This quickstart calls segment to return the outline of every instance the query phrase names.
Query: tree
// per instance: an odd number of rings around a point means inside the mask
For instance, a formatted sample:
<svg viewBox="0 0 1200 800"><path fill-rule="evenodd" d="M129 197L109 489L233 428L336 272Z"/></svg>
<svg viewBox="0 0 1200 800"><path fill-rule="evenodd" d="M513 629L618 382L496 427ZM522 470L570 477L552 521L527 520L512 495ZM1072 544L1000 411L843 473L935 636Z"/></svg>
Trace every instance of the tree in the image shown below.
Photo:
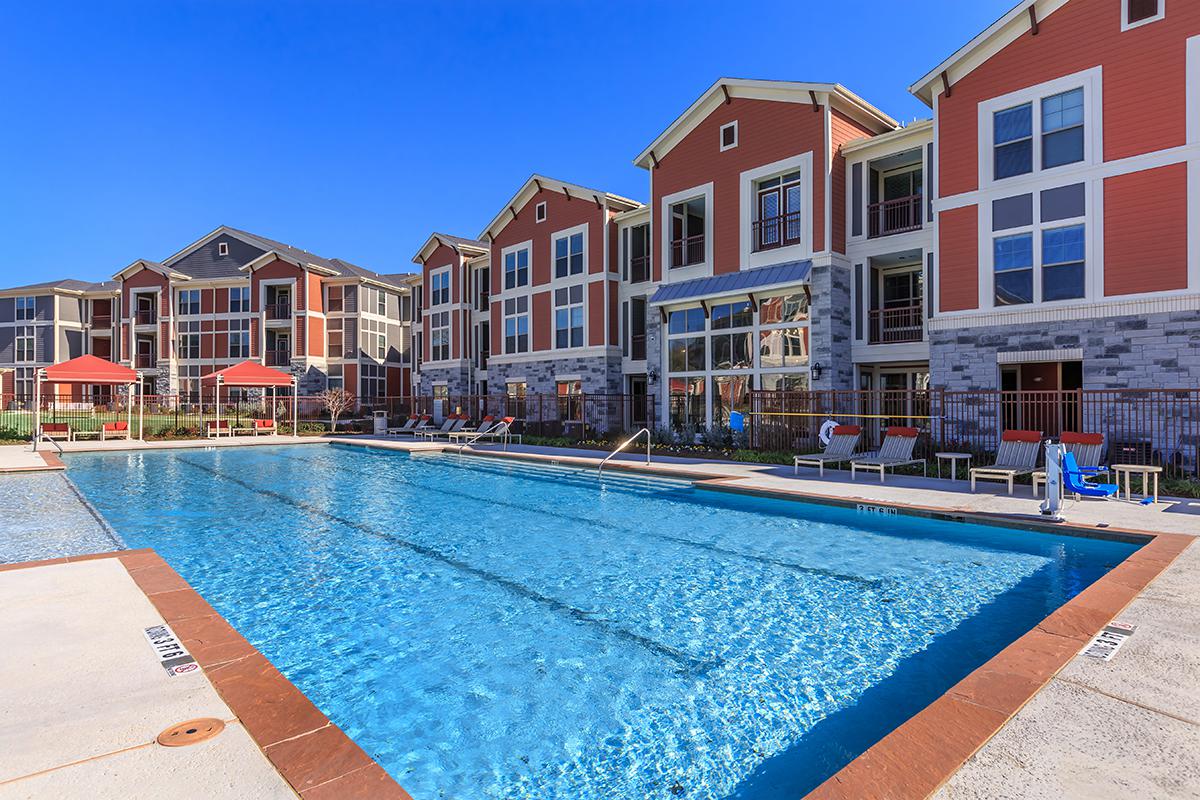
<svg viewBox="0 0 1200 800"><path fill-rule="evenodd" d="M342 388L323 389L317 396L325 410L331 414L331 431L336 431L337 423L339 416L353 407L355 400L354 396Z"/></svg>

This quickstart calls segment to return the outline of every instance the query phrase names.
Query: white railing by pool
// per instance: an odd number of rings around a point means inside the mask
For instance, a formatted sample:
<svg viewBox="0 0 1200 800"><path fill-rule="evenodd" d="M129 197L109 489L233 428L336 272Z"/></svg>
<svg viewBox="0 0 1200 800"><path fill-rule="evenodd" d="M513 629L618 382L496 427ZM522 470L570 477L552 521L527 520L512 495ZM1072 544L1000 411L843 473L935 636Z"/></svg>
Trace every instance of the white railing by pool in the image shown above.
<svg viewBox="0 0 1200 800"><path fill-rule="evenodd" d="M598 467L598 476L600 476L606 463L644 434L646 435L646 463L648 466L651 462L651 431L647 428L643 428L630 438L621 444L602 460Z"/></svg>

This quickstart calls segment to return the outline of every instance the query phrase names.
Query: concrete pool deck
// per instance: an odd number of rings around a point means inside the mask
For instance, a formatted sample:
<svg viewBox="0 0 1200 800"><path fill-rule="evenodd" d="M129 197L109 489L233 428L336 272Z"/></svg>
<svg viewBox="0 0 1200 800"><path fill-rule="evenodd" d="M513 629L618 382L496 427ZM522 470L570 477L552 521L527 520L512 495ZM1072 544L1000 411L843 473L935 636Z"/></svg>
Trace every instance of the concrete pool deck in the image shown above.
<svg viewBox="0 0 1200 800"><path fill-rule="evenodd" d="M1153 541L826 782L812 796L838 798L899 798L935 796L940 800L972 800L1002 796L1016 798L1167 798L1200 797L1200 656L1200 597L1194 587L1200 582L1200 548L1188 546L1200 531L1200 501L1163 499L1157 506L1098 501L1067 504L1066 518L1077 534L1110 536L1138 530ZM694 481L708 489L751 492L853 506L860 503L1002 524L1043 526L1027 486L1009 496L990 484L972 495L966 483L901 476L853 481L835 471L794 476L790 467L655 457L650 472ZM479 456L527 459L595 469L604 452L513 446L506 451L494 446L465 449ZM430 454L458 447L380 437L279 437L266 441L225 440L222 444L337 443ZM1093 661L1077 654L1114 617L1138 628L1111 662ZM632 472L645 471L644 456L623 455L609 465ZM147 442L152 447L213 446L213 442ZM151 449L114 442L104 450ZM97 450L96 443L78 443L81 450Z"/></svg>
<svg viewBox="0 0 1200 800"><path fill-rule="evenodd" d="M236 800L243 798L323 800L358 798L412 800L385 772L301 694L152 551L142 550L0 567L0 642L0 683L7 695L0 718L0 800L23 798L112 798L183 796ZM166 623L201 668L170 676L142 631ZM159 734L183 722L220 719L225 728L209 739L182 746L160 745Z"/></svg>

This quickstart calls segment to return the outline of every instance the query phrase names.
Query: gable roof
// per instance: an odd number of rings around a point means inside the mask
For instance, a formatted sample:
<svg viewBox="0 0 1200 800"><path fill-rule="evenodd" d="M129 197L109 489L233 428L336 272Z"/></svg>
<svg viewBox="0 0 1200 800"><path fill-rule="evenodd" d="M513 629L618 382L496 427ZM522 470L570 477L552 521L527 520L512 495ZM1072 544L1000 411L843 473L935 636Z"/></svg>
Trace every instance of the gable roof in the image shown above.
<svg viewBox="0 0 1200 800"><path fill-rule="evenodd" d="M555 191L565 195L607 205L618 212L641 207L642 203L622 196L562 181L535 173L527 180L481 233L478 238L482 241L485 237L494 238L513 219L511 209L519 211L530 199L543 190Z"/></svg>
<svg viewBox="0 0 1200 800"><path fill-rule="evenodd" d="M485 254L490 252L487 242L434 232L428 238L411 260L415 263L423 264L425 259L440 245L445 245L468 257Z"/></svg>
<svg viewBox="0 0 1200 800"><path fill-rule="evenodd" d="M78 294L102 292L109 292L116 293L119 285L116 281L90 282L73 279L60 279L21 286L5 288L1 291L5 294L38 293L55 293Z"/></svg>
<svg viewBox="0 0 1200 800"><path fill-rule="evenodd" d="M820 101L823 94L833 106L879 133L899 127L898 122L857 95L839 84L729 78L720 78L683 112L634 159L634 165L649 169L653 164L652 152L655 158L662 158L718 106L725 101L726 96L787 102L812 103L813 95Z"/></svg>
<svg viewBox="0 0 1200 800"><path fill-rule="evenodd" d="M967 75L993 55L1031 29L1033 24L1029 12L1031 7L1039 22L1066 4L1067 0L1022 0L995 22L956 51L910 86L908 90L928 105L933 106L933 98L941 89L941 76L944 71L951 88L955 81Z"/></svg>
<svg viewBox="0 0 1200 800"><path fill-rule="evenodd" d="M161 263L142 259L138 259L122 270L117 273L113 276L114 280L122 280L135 273L143 269L147 269L171 278L187 279L189 276L183 274L173 270Z"/></svg>

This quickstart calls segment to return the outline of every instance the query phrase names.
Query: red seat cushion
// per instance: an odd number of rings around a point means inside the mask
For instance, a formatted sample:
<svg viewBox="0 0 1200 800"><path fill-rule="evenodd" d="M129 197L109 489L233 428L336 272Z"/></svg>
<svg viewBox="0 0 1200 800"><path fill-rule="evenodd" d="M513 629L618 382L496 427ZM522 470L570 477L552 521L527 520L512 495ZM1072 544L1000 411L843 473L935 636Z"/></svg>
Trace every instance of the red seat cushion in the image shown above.
<svg viewBox="0 0 1200 800"><path fill-rule="evenodd" d="M128 429L128 422L111 422L109 423L104 423L102 428L106 431L123 431Z"/></svg>
<svg viewBox="0 0 1200 800"><path fill-rule="evenodd" d="M919 434L919 429L914 427L890 426L886 430L886 435L907 438L916 438Z"/></svg>
<svg viewBox="0 0 1200 800"><path fill-rule="evenodd" d="M44 432L65 432L69 430L69 425L65 423L44 423L42 426Z"/></svg>
<svg viewBox="0 0 1200 800"><path fill-rule="evenodd" d="M1103 435L1098 433L1085 433L1063 432L1060 437L1061 444L1068 444L1101 445L1104 440Z"/></svg>
<svg viewBox="0 0 1200 800"><path fill-rule="evenodd" d="M857 435L861 433L861 426L855 425L838 425L832 430L833 435Z"/></svg>
<svg viewBox="0 0 1200 800"><path fill-rule="evenodd" d="M1043 434L1039 431L1025 430L1005 430L1002 435L1002 441L1009 442L1040 442Z"/></svg>

